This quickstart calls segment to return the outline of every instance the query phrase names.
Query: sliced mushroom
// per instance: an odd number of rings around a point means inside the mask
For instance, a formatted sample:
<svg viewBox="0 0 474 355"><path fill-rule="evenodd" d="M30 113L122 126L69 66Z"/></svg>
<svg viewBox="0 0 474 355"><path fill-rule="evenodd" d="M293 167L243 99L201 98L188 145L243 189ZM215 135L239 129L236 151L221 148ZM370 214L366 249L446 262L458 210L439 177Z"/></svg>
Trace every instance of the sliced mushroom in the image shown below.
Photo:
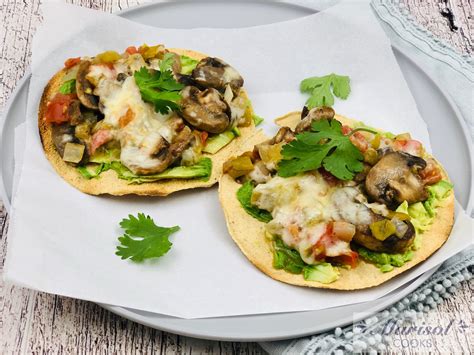
<svg viewBox="0 0 474 355"><path fill-rule="evenodd" d="M390 222L396 226L395 232L382 241L374 237L370 228L370 224L387 219L381 215L373 212L358 187L343 187L335 191L331 196L331 200L336 208L333 212L333 218L336 220L341 220L352 224L356 226L356 233L353 238L353 242L357 243L371 250L376 251L392 253L397 253L405 250L412 243L415 236L413 225L408 221L403 221L393 218Z"/></svg>
<svg viewBox="0 0 474 355"><path fill-rule="evenodd" d="M180 115L189 123L198 129L213 133L220 133L226 130L229 126L231 122L230 115L230 110L228 105L217 90L213 88L209 88L203 91L200 90L196 87L188 86L183 89L182 94L181 108Z"/></svg>
<svg viewBox="0 0 474 355"><path fill-rule="evenodd" d="M68 107L68 115L70 118L70 124L74 126L78 125L79 124L85 120L82 116L80 108L80 101L78 100L73 100L69 106Z"/></svg>
<svg viewBox="0 0 474 355"><path fill-rule="evenodd" d="M87 80L86 75L88 74L91 63L90 61L82 61L79 66L79 68L76 77L76 92L79 99L84 106L90 109L99 110L99 98L93 94L94 88L93 84Z"/></svg>
<svg viewBox="0 0 474 355"><path fill-rule="evenodd" d="M389 237L382 241L373 236L368 225L361 225L356 227L356 233L352 241L372 251L390 253L401 253L407 250L408 247L412 244L415 237L415 230L413 224L409 221L403 221L405 232L399 236L395 234L390 235ZM376 215L380 219L384 219L380 216Z"/></svg>
<svg viewBox="0 0 474 355"><path fill-rule="evenodd" d="M370 170L365 181L365 185L367 192L371 199L381 203L385 203L389 208L394 209L405 200L409 203L413 203L426 200L428 196L427 192L418 172L426 167L426 162L421 158L402 152L392 152L383 156Z"/></svg>
<svg viewBox="0 0 474 355"><path fill-rule="evenodd" d="M240 74L230 65L218 58L207 57L201 60L193 71L192 76L197 84L200 86L208 88L214 88L220 91L224 91L228 83L236 94L243 85L244 81Z"/></svg>
<svg viewBox="0 0 474 355"><path fill-rule="evenodd" d="M330 107L323 106L314 108L308 111L308 108L305 106L302 112L302 119L295 128L295 132L298 133L308 130L311 126L311 124L314 120L327 119L332 119L335 115L335 111Z"/></svg>
<svg viewBox="0 0 474 355"><path fill-rule="evenodd" d="M191 75L179 74L176 76L176 80L182 84L186 85L187 86L198 86L197 82L194 79Z"/></svg>
<svg viewBox="0 0 474 355"><path fill-rule="evenodd" d="M282 142L287 143L291 142L295 137L295 135L293 131L288 127L281 127L275 136L271 139L270 139L268 143L272 145L277 144Z"/></svg>
<svg viewBox="0 0 474 355"><path fill-rule="evenodd" d="M128 167L133 173L142 175L155 174L162 172L175 162L181 154L189 145L193 137L192 131L189 127L185 126L176 136L170 145L164 138L158 140L151 155L147 147L138 147L127 145L122 147L121 157L122 163ZM126 157L131 155L135 156L143 156L143 159L140 159L141 164L137 164L137 159L130 160Z"/></svg>
<svg viewBox="0 0 474 355"><path fill-rule="evenodd" d="M61 157L63 156L66 143L75 142L74 131L75 131L74 126L68 123L63 123L61 124L57 124L51 125L52 131L52 139L57 151Z"/></svg>
<svg viewBox="0 0 474 355"><path fill-rule="evenodd" d="M180 157L182 152L188 147L194 137L190 128L185 125L183 128L174 139L168 150L168 161L170 165L176 161Z"/></svg>

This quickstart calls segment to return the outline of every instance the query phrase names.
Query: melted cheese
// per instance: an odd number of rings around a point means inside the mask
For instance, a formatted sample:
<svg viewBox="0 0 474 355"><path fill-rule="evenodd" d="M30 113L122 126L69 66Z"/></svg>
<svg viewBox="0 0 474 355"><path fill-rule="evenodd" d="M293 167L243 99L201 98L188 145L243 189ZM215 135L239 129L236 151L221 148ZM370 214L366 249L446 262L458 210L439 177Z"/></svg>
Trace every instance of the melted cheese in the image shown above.
<svg viewBox="0 0 474 355"><path fill-rule="evenodd" d="M287 178L276 176L266 183L257 185L252 193L252 203L260 208L271 212L273 219L266 226L267 232L281 237L285 244L299 251L302 258L307 264L313 264L317 262L317 251L313 248L325 234L328 222L342 220L355 224L371 224L371 214L369 208L357 200L362 195L356 187L331 187L318 172ZM350 253L351 251L349 243L341 240L334 239L325 244L325 255L333 257Z"/></svg>
<svg viewBox="0 0 474 355"><path fill-rule="evenodd" d="M108 96L101 96L101 101L104 105L104 122L119 130L117 136L121 143L121 159L122 163L133 171L138 168L147 169L152 169L158 163L157 159L152 157L163 138L168 142L171 142L173 138L173 130L165 123L170 115L163 115L154 111L153 107L142 100L140 92L135 82L134 78L130 76L126 78L122 85L115 90L112 90ZM132 118L130 122L121 128L121 118L125 116L130 109Z"/></svg>
<svg viewBox="0 0 474 355"><path fill-rule="evenodd" d="M91 82L94 86L97 86L101 81L105 81L114 80L116 76L116 72L115 69L103 64L94 64L89 67L89 71L86 76L86 79Z"/></svg>
<svg viewBox="0 0 474 355"><path fill-rule="evenodd" d="M117 61L112 68L105 65L91 65L87 77L95 86L94 94L99 96L104 116L103 125L110 128L113 133L114 138L119 140L121 145L121 162L134 172L140 169L151 169L161 162L152 156L157 153L157 148L163 145L163 139L169 143L173 140L175 133L166 122L170 116L156 113L152 105L143 101L138 87L133 76L129 76L122 82L116 80L118 72L129 75L147 64L140 55L132 55L127 58Z"/></svg>
<svg viewBox="0 0 474 355"><path fill-rule="evenodd" d="M331 197L332 204L334 205L334 212L332 217L336 220L343 220L355 225L361 224L366 225L372 222L371 212L366 206L359 201L362 197L365 201L365 198L356 187L345 187L336 190Z"/></svg>
<svg viewBox="0 0 474 355"><path fill-rule="evenodd" d="M266 183L255 186L251 201L260 208L270 211L273 218L266 226L268 232L273 235L279 235L287 245L299 251L304 261L310 264L316 262L313 253L307 253L318 241L326 231L326 222L331 216L331 210L329 200L331 188L319 174L307 175L284 178L276 176Z"/></svg>

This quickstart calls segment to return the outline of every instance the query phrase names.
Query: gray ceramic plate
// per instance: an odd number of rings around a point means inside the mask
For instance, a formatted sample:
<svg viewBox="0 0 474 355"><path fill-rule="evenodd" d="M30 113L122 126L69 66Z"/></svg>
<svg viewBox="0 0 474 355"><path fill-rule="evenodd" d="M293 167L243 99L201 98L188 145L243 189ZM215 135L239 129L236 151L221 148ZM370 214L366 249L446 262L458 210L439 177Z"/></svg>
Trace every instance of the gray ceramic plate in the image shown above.
<svg viewBox="0 0 474 355"><path fill-rule="evenodd" d="M101 305L108 310L135 321L155 328L189 336L209 339L242 341L275 340L296 337L321 332L351 323L361 317L354 317L354 313L365 312L366 316L381 310L396 302L415 289L436 270L432 270L377 301L317 311L188 320L109 305ZM467 130L455 107L439 87L399 49L394 48L395 55L416 101L420 112L428 125L431 136L434 153L445 166L456 186L456 197L466 209L470 199L472 188L472 159L470 141L467 137ZM210 1L178 1L169 3L161 2L145 5L124 11L117 15L148 25L173 28L180 27L192 28L197 27L244 27L279 22L313 14L315 9L286 3L269 2L229 1L224 2ZM9 209L12 190L14 161L13 150L14 128L24 122L29 78L29 72L20 83L7 104L2 125L0 163L1 169L0 190L4 204Z"/></svg>

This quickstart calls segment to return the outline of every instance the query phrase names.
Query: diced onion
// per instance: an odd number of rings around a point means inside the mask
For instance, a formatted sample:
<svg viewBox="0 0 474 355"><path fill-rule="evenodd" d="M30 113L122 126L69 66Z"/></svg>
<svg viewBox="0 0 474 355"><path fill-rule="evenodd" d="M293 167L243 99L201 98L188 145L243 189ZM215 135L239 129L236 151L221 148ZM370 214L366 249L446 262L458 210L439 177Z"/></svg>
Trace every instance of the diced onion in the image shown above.
<svg viewBox="0 0 474 355"><path fill-rule="evenodd" d="M234 95L230 86L231 85L227 85L224 94L224 100L230 105L232 101Z"/></svg>
<svg viewBox="0 0 474 355"><path fill-rule="evenodd" d="M333 224L333 232L335 237L339 239L344 241L349 242L351 241L356 231L356 229L354 225L350 223L343 221L335 221Z"/></svg>
<svg viewBox="0 0 474 355"><path fill-rule="evenodd" d="M67 162L75 163L79 163L82 159L84 153L85 147L84 145L75 143L70 143L70 142L65 144L64 152L63 156L63 160Z"/></svg>

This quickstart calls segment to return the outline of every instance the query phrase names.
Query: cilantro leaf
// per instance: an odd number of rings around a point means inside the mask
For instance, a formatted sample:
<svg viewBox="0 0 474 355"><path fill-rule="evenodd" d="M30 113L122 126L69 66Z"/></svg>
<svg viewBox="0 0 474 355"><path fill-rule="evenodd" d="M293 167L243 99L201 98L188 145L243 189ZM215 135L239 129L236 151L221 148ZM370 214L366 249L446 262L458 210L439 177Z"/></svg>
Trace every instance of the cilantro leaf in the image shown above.
<svg viewBox="0 0 474 355"><path fill-rule="evenodd" d="M363 167L362 161L364 157L359 150L352 143L349 136L345 136L342 132L342 126L340 122L336 120L323 120L313 121L310 132L304 132L297 135L295 140L283 146L282 151L283 160L279 164L278 174L283 177L289 177L304 172L318 169L322 166L329 172L341 180L349 180L353 178L356 173L362 171Z"/></svg>
<svg viewBox="0 0 474 355"><path fill-rule="evenodd" d="M119 224L125 231L124 235L118 238L121 244L117 247L116 254L123 259L129 259L138 262L151 258L160 257L168 252L172 245L169 240L169 236L180 229L178 225L170 228L157 226L150 216L146 216L140 212L136 218L130 214L128 219L123 219Z"/></svg>
<svg viewBox="0 0 474 355"><path fill-rule="evenodd" d="M332 106L334 103L334 95L339 98L346 99L350 93L350 80L348 76L343 76L332 73L328 75L320 77L311 77L303 80L300 85L300 90L303 92L309 92L311 95L306 102L309 109L321 106Z"/></svg>
<svg viewBox="0 0 474 355"><path fill-rule="evenodd" d="M320 167L324 158L328 155L328 148L320 145L309 145L302 142L298 142L298 135L297 139L283 146L282 151L282 155L283 159L279 165L278 175L285 177L296 175L298 173L316 169Z"/></svg>
<svg viewBox="0 0 474 355"><path fill-rule="evenodd" d="M170 59L173 58L165 56L160 65L160 71L150 71L145 67L143 67L134 73L135 80L144 101L152 103L154 105L155 111L165 114L172 110L176 111L179 110L179 102L181 98L180 90L185 86L175 80L171 71L171 64Z"/></svg>
<svg viewBox="0 0 474 355"><path fill-rule="evenodd" d="M300 85L300 88L302 92L309 92L313 91L314 88L327 84L328 80L330 83L330 79L329 81L331 75L326 75L328 76L318 77L311 77L303 80Z"/></svg>
<svg viewBox="0 0 474 355"><path fill-rule="evenodd" d="M309 109L316 107L323 106L333 106L334 104L334 97L331 92L330 90L330 86L328 85L321 85L323 86L316 87L311 93L311 95L306 102L306 106L307 105Z"/></svg>
<svg viewBox="0 0 474 355"><path fill-rule="evenodd" d="M348 96L349 95L351 90L350 87L350 80L348 76L343 76L335 75L334 73L333 82L333 92L336 97L346 100Z"/></svg>

